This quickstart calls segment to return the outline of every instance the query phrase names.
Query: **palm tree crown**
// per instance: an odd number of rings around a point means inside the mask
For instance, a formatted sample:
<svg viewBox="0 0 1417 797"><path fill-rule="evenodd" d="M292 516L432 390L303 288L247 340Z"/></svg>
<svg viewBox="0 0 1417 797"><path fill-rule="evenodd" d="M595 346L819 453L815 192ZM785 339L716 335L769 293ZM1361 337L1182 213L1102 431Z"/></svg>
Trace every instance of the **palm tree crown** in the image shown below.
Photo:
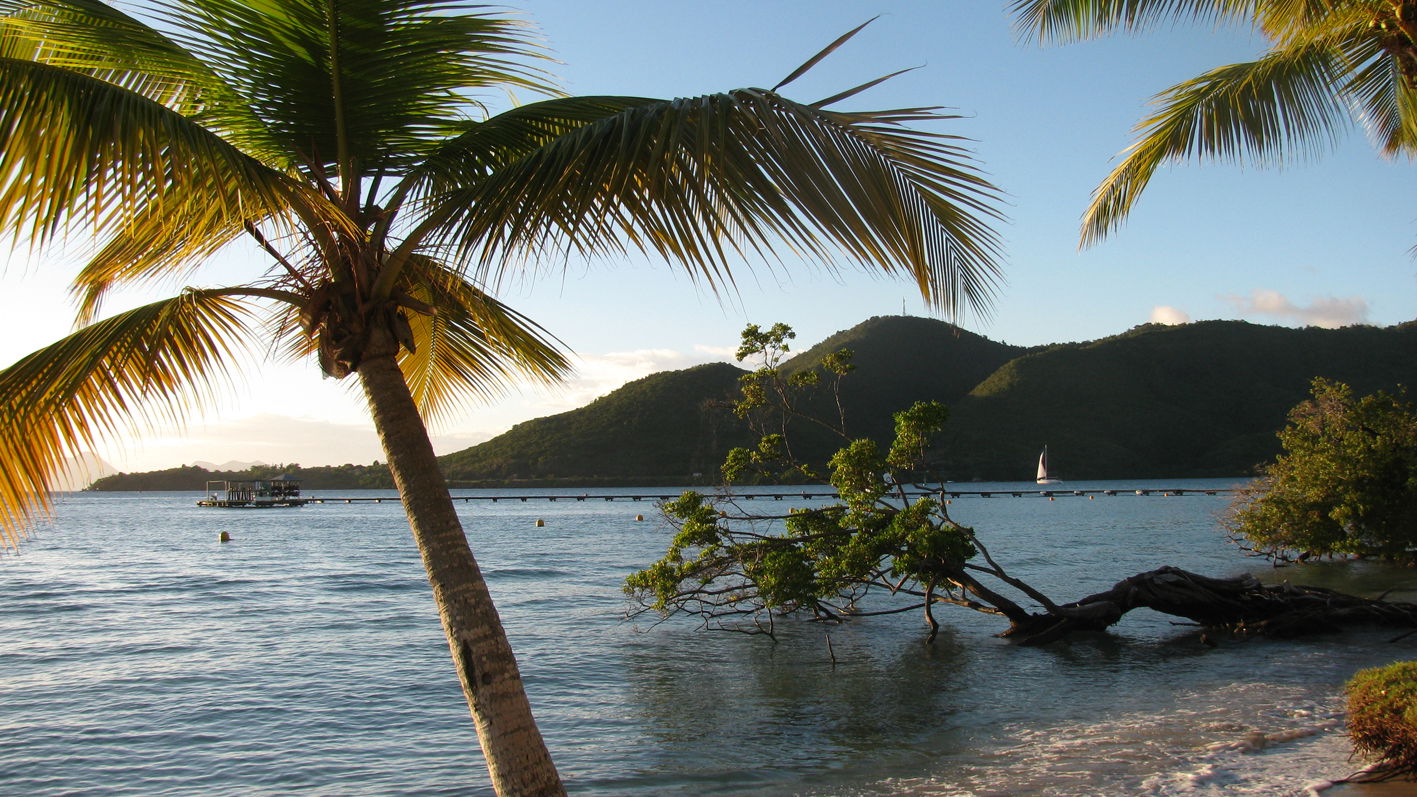
<svg viewBox="0 0 1417 797"><path fill-rule="evenodd" d="M1096 190L1081 227L1084 246L1093 243L1119 227L1160 165L1195 158L1212 158L1272 166L1295 154L1328 148L1344 128L1357 121L1386 156L1417 155L1417 0L1011 0L1020 28L1046 40L1071 41L1119 31L1138 31L1182 20L1248 24L1264 36L1269 49L1255 61L1219 67L1157 94L1154 111L1136 125L1137 140Z"/></svg>
<svg viewBox="0 0 1417 797"><path fill-rule="evenodd" d="M638 251L663 257L712 287L731 284L733 263L786 249L828 265L838 256L913 279L930 305L948 313L987 307L997 275L995 190L977 173L959 138L907 126L951 118L929 107L852 113L829 109L879 80L811 104L789 100L773 89L750 88L688 99L563 96L543 70L544 56L531 30L516 17L451 0L154 0L126 13L98 0L0 0L0 229L43 247L75 230L98 242L73 284L81 329L0 372L0 537L14 544L67 457L132 424L179 418L220 391L234 350L267 347L290 357L314 356L329 377L358 376L418 547L495 788L504 795L564 794L533 718L509 644L438 468L424 423L465 398L495 392L516 374L554 381L568 363L546 331L490 296L485 288L511 270L548 259ZM262 250L269 267L246 284L183 288L175 297L103 318L102 301L117 287L148 283L179 284L197 277L206 258L245 238ZM478 101L491 88L527 92L541 99L491 116Z"/></svg>

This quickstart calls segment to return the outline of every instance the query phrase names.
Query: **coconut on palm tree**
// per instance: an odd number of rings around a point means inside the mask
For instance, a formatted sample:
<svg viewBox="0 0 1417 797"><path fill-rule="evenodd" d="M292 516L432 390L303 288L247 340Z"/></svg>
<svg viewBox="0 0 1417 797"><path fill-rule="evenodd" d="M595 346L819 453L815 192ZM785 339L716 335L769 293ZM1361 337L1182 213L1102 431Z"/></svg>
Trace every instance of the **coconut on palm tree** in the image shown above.
<svg viewBox="0 0 1417 797"><path fill-rule="evenodd" d="M1091 244L1120 226L1159 166L1196 157L1266 165L1327 147L1344 127L1360 124L1385 156L1417 155L1417 0L1010 0L1020 28L1044 40L1071 41L1122 31L1139 31L1188 19L1211 23L1236 23L1250 26L1264 37L1268 49L1254 61L1222 66L1157 94L1154 111L1136 125L1137 139L1095 192L1082 224L1082 243Z"/></svg>
<svg viewBox="0 0 1417 797"><path fill-rule="evenodd" d="M791 101L774 89L751 88L687 99L564 96L555 88L533 32L515 16L449 0L157 0L122 10L96 0L6 1L0 19L0 228L42 250L74 234L96 243L74 282L79 330L0 371L0 537L13 546L29 520L42 511L64 459L118 433L187 416L218 394L243 348L293 358L313 356L330 378L357 376L406 510L495 786L500 794L558 794L564 791L530 712L517 666L437 465L424 423L469 397L488 395L520 376L552 382L567 372L567 361L547 332L488 294L498 277L549 259L641 252L657 256L714 288L731 282L731 265L785 249L829 265L834 257L912 278L929 304L946 312L986 306L997 275L994 194L956 137L909 126L950 118L931 108L846 112L831 107L877 81L812 104ZM194 287L208 258L239 241L252 243L265 262L242 284ZM102 303L116 288L171 285L176 296L106 316ZM481 94L509 88L544 99L487 114Z"/></svg>

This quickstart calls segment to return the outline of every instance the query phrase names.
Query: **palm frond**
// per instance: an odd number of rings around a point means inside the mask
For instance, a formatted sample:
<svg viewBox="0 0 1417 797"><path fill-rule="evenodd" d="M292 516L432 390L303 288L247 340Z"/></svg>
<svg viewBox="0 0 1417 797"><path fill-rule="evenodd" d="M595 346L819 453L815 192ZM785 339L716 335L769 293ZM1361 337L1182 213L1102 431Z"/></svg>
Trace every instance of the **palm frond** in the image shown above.
<svg viewBox="0 0 1417 797"><path fill-rule="evenodd" d="M1343 28L1334 31L1335 48L1343 54L1347 81L1343 88L1370 139L1386 156L1417 153L1417 89L1410 76L1404 73L1401 62L1384 44L1382 32L1374 28L1369 17L1364 15L1353 19Z"/></svg>
<svg viewBox="0 0 1417 797"><path fill-rule="evenodd" d="M660 102L650 98L609 96L555 98L516 107L485 120L465 123L465 130L449 138L407 173L392 191L386 206L392 213L399 213L404 207L482 181L499 169L528 156L565 134L628 109Z"/></svg>
<svg viewBox="0 0 1417 797"><path fill-rule="evenodd" d="M11 0L3 5L5 16L0 19L0 54L72 71L124 88L162 105L221 135L225 140L272 167L285 171L291 168L290 154L271 140L267 127L250 109L248 102L229 85L201 58L151 26L98 0Z"/></svg>
<svg viewBox="0 0 1417 797"><path fill-rule="evenodd" d="M296 258L301 268L294 276L273 266L276 283L310 284L328 277L322 252L337 248L340 234L354 235L354 224L316 191L295 183L291 189L302 201L287 214L273 212L264 220L231 211L250 207L239 200L242 186L218 180L199 196L207 197L174 210L168 203L155 203L135 211L127 223L87 261L72 282L71 291L77 302L77 324L88 324L98 316L104 299L113 288L135 285L165 285L184 282L208 260L248 231L262 244L272 237L289 248L281 256L281 265L290 265L287 256ZM268 235L259 233L257 222L266 221ZM297 220L307 223L297 227Z"/></svg>
<svg viewBox="0 0 1417 797"><path fill-rule="evenodd" d="M587 256L636 249L680 264L711 287L732 283L731 266L737 258L772 253L782 246L827 265L842 251L855 260L914 278L929 304L952 314L965 307L985 313L997 276L998 243L988 223L998 218L995 189L978 173L959 137L913 130L905 125L953 118L929 108L843 114L796 103L759 88L721 94L636 105L570 130L472 184L436 198L426 227L410 235L393 260L428 244L445 246L449 261L503 265L567 247Z"/></svg>
<svg viewBox="0 0 1417 797"><path fill-rule="evenodd" d="M1137 124L1138 140L1124 154L1123 160L1095 191L1082 225L1083 247L1092 244L1116 228L1130 211L1156 170L1164 164L1200 157L1276 166L1285 153L1311 151L1333 145L1340 127L1349 123L1342 97L1342 70L1333 49L1322 44L1272 50L1260 60L1221 67L1163 92L1154 100L1160 109Z"/></svg>
<svg viewBox="0 0 1417 797"><path fill-rule="evenodd" d="M402 350L399 361L415 400L424 417L436 422L471 399L488 400L501 395L509 384L524 378L548 384L567 376L571 368L558 343L539 325L487 294L453 270L428 258L414 257L404 273L408 295L436 312L429 314L405 310L415 348Z"/></svg>
<svg viewBox="0 0 1417 797"><path fill-rule="evenodd" d="M834 52L880 16L870 19L839 37L822 50L817 53L772 87L771 91L776 92L788 84L792 83Z"/></svg>
<svg viewBox="0 0 1417 797"><path fill-rule="evenodd" d="M538 63L547 57L528 22L489 7L470 6L459 0L343 0L332 18L327 2L250 3L239 0L173 0L168 18L185 46L206 56L216 71L240 92L288 149L333 175L339 172L341 152L367 174L402 170L438 145L473 106L470 95L493 88L555 94L558 89Z"/></svg>
<svg viewBox="0 0 1417 797"><path fill-rule="evenodd" d="M815 108L825 108L855 96L908 72L913 71L919 67L908 67L871 80L865 83L835 94L812 103L811 106Z"/></svg>
<svg viewBox="0 0 1417 797"><path fill-rule="evenodd" d="M192 291L107 318L25 357L0 372L0 544L15 545L28 522L48 508L48 494L68 459L132 427L161 422L181 422L188 410L210 402L227 377L227 371L246 330L248 311L239 300L218 291Z"/></svg>
<svg viewBox="0 0 1417 797"><path fill-rule="evenodd" d="M119 283L163 278L174 282L240 233L247 222L268 218L288 230L298 222L330 252L338 234L358 234L355 224L317 190L278 170L269 168L193 120L149 98L93 76L38 62L0 58L0 227L42 245L73 225L101 241L99 252L76 279L81 324L93 319L104 293Z"/></svg>
<svg viewBox="0 0 1417 797"><path fill-rule="evenodd" d="M1119 31L1138 32L1190 20L1213 23L1230 20L1253 18L1257 6L1265 4L1265 0L1011 0L1010 9L1016 20L1016 28L1021 36L1031 36L1041 41L1070 42L1089 39Z"/></svg>
<svg viewBox="0 0 1417 797"><path fill-rule="evenodd" d="M1254 24L1263 34L1280 46L1293 47L1322 38L1333 39L1340 36L1352 35L1352 29L1355 24L1360 28L1368 27L1375 15L1392 6L1387 0L1267 0L1259 0L1254 17ZM1350 33L1341 33L1344 28L1350 29Z"/></svg>
<svg viewBox="0 0 1417 797"><path fill-rule="evenodd" d="M35 62L0 58L0 228L44 244L72 223L99 237L125 231L139 212L180 225L185 217L263 218L296 205L309 205L309 193L284 174L266 167L194 122L143 96L86 75Z"/></svg>

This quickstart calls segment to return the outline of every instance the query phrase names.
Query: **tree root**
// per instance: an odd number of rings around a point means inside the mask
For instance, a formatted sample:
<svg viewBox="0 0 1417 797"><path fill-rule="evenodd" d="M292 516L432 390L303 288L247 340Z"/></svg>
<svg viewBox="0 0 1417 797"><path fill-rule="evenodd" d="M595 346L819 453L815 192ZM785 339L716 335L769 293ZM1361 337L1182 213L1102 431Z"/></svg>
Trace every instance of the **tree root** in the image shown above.
<svg viewBox="0 0 1417 797"><path fill-rule="evenodd" d="M1417 629L1417 604L1366 599L1321 588L1288 584L1264 585L1252 574L1230 579L1210 578L1172 567L1165 567L1126 578L1108 590L1013 623L1001 636L1026 645L1044 645L1080 631L1100 631L1112 626L1132 609L1145 608L1190 620L1204 627L1226 630L1241 636L1289 637L1333 631L1362 624Z"/></svg>
<svg viewBox="0 0 1417 797"><path fill-rule="evenodd" d="M1383 783L1395 780L1409 780L1417 778L1417 767L1408 765L1384 764L1380 763L1338 781L1335 783Z"/></svg>

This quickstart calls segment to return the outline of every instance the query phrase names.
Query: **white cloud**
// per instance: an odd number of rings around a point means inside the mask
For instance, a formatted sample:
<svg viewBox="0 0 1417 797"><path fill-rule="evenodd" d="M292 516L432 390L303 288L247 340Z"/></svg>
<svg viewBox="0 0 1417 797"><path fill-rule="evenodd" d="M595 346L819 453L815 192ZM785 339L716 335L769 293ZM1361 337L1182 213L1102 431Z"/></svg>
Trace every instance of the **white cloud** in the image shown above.
<svg viewBox="0 0 1417 797"><path fill-rule="evenodd" d="M1162 305L1153 307L1149 322L1167 325L1180 325L1190 323L1191 319L1188 313L1174 307Z"/></svg>
<svg viewBox="0 0 1417 797"><path fill-rule="evenodd" d="M556 397L542 404L555 412L561 412L580 407L630 382L661 371L682 369L719 359L716 352L710 352L709 347L695 346L695 354L690 354L670 349L647 349L582 356L571 379L555 390Z"/></svg>
<svg viewBox="0 0 1417 797"><path fill-rule="evenodd" d="M705 357L710 361L720 361L732 363L736 362L737 347L710 346L703 344L694 344L694 351Z"/></svg>
<svg viewBox="0 0 1417 797"><path fill-rule="evenodd" d="M1248 296L1226 295L1221 298L1228 302L1242 315L1253 315L1268 316L1317 327L1334 328L1367 322L1368 304L1366 300L1357 296L1342 298L1330 296L1317 298L1306 306L1299 306L1279 292L1271 290L1255 290Z"/></svg>
<svg viewBox="0 0 1417 797"><path fill-rule="evenodd" d="M317 419L264 413L255 415L191 424L184 429L166 428L134 440L122 441L116 446L103 452L103 457L121 470L131 472L166 468L196 462L256 461L311 466L351 463L365 464L385 458L372 424L363 425L338 423Z"/></svg>

